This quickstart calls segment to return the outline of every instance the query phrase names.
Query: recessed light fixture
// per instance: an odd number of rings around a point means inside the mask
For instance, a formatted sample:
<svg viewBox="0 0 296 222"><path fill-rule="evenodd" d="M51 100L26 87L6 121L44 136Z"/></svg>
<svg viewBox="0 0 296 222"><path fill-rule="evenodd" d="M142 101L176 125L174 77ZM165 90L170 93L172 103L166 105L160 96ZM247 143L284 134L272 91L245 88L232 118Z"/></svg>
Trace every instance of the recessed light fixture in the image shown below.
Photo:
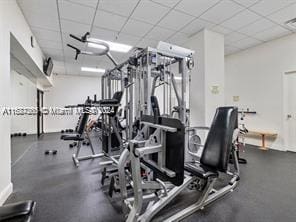
<svg viewBox="0 0 296 222"><path fill-rule="evenodd" d="M296 18L289 20L286 22L285 23L288 27L294 29L295 31L296 27Z"/></svg>
<svg viewBox="0 0 296 222"><path fill-rule="evenodd" d="M81 67L81 71L88 72L89 72L104 73L105 71L105 69L98 68L86 67Z"/></svg>
<svg viewBox="0 0 296 222"><path fill-rule="evenodd" d="M133 47L129 45L107 41L99 39L94 38L90 38L87 40L94 42L98 41L99 42L103 42L108 44L110 48L111 51L126 53L130 51ZM105 49L105 47L101 45L93 43L88 43L88 47L103 49Z"/></svg>

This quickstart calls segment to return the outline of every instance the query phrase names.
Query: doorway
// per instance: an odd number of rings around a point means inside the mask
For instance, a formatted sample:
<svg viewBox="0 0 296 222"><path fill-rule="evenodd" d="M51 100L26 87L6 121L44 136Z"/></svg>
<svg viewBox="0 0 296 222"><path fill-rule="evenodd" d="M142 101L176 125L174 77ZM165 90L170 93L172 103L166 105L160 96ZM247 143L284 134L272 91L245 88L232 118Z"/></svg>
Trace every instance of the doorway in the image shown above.
<svg viewBox="0 0 296 222"><path fill-rule="evenodd" d="M38 89L37 90L37 136L40 137L43 133L44 135L44 131L43 116L43 111L42 113L43 104L44 92Z"/></svg>
<svg viewBox="0 0 296 222"><path fill-rule="evenodd" d="M284 97L284 129L284 134L285 146L288 151L291 151L296 152L296 71L292 71L294 72L286 72L284 75L283 87L284 91L283 95Z"/></svg>

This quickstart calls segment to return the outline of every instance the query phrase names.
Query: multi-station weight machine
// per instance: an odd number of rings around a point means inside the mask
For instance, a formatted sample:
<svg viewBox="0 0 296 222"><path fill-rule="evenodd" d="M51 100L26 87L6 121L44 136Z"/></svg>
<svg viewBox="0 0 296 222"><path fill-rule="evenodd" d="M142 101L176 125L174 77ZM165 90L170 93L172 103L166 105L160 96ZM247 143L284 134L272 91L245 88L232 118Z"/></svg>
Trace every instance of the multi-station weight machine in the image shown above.
<svg viewBox="0 0 296 222"><path fill-rule="evenodd" d="M218 108L212 125L209 129L208 135L200 160L196 159L194 154L190 162L185 163L185 155L188 151L190 125L188 115L189 102L190 71L193 66L193 51L166 43L160 42L156 49L150 47L135 50L134 54L122 63L117 63L109 52L109 46L104 42L88 38L89 32L80 38L70 35L73 38L81 42L98 44L103 48L102 52L83 51L71 45L67 45L76 50L76 60L79 54L95 56L107 55L115 66L111 69L107 70L102 77L102 100L97 104L111 108L116 108L114 113L102 113L101 123L102 135L106 137L102 144L104 156L110 159L104 162L103 181L109 171L111 180L108 193L112 196L113 191L119 191L122 199L123 212L126 216L126 221L132 222L141 221L149 221L162 209L166 206L179 194L189 186L194 187L201 192L201 199L191 206L170 217L167 221L179 221L217 199L232 191L237 186L239 178L239 171L236 148L233 137L235 132L237 117L237 109L233 107L226 107ZM214 190L215 183L219 176L218 172L225 173L231 176L227 186ZM122 103L126 122L124 130L118 130L117 112ZM112 155L113 148L112 141L119 140L120 155ZM228 166L231 153L234 166L232 171ZM119 93L121 94L121 99L115 98ZM215 151L221 154L216 156Z"/></svg>

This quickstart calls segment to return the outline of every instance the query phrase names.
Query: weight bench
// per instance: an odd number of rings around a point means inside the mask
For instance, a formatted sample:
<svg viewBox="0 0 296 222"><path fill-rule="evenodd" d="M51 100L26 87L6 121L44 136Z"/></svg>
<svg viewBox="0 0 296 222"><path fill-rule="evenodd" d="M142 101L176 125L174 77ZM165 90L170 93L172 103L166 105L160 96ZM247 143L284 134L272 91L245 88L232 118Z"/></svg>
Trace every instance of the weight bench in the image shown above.
<svg viewBox="0 0 296 222"><path fill-rule="evenodd" d="M9 204L5 205L0 207L0 221L3 222L30 222L35 209L36 203L36 202L29 200L31 201L26 201Z"/></svg>
<svg viewBox="0 0 296 222"><path fill-rule="evenodd" d="M256 131L252 130L250 131L245 135L252 135L252 134L261 136L262 144L260 148L262 150L268 150L268 147L267 149L265 141L267 136L272 137L276 137L277 135L277 133L262 131Z"/></svg>

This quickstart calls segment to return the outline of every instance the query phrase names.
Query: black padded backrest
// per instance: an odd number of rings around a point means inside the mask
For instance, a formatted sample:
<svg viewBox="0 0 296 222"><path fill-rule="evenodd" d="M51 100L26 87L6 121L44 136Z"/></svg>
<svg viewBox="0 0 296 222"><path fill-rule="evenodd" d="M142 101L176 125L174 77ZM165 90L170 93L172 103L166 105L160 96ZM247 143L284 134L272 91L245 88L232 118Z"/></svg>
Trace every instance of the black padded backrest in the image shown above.
<svg viewBox="0 0 296 222"><path fill-rule="evenodd" d="M81 133L82 135L84 131L88 121L89 115L89 114L88 110L84 109L81 117L80 124L79 122L77 133L81 135Z"/></svg>
<svg viewBox="0 0 296 222"><path fill-rule="evenodd" d="M115 92L112 98L112 99L116 99L118 102L119 103L120 103L123 95L123 91L119 91Z"/></svg>
<svg viewBox="0 0 296 222"><path fill-rule="evenodd" d="M229 158L232 147L232 140L234 129L236 128L236 124L238 116L238 112L237 108L233 107L219 107L216 111L215 115L206 140L203 152L201 158L200 162L204 165L216 170L223 172L227 171L228 161L229 163Z"/></svg>
<svg viewBox="0 0 296 222"><path fill-rule="evenodd" d="M159 117L160 117L160 112L158 100L156 96L151 96L151 105L153 113L155 120ZM155 122L156 124L156 121Z"/></svg>

